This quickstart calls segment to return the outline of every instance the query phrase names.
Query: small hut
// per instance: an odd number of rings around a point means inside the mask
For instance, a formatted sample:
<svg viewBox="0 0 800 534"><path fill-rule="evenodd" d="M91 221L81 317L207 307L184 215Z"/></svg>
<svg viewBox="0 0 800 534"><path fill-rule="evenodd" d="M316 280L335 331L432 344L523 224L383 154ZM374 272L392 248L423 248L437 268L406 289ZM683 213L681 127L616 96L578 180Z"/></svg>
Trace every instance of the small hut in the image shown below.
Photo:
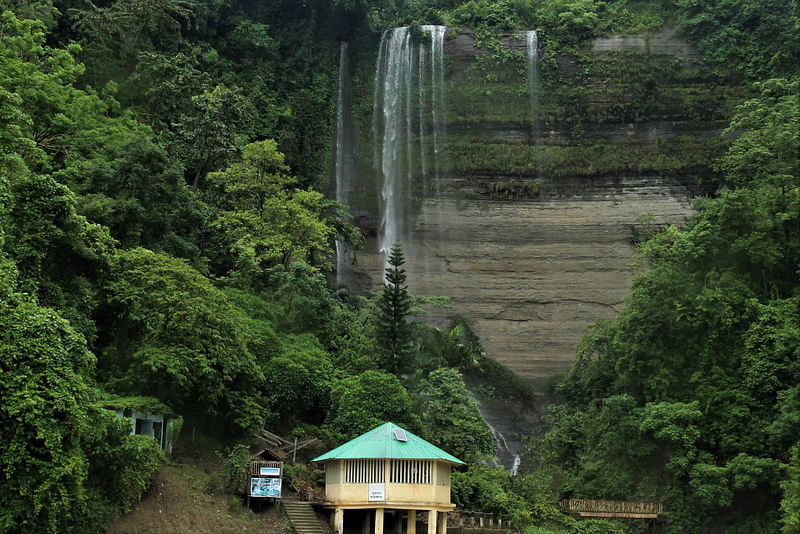
<svg viewBox="0 0 800 534"><path fill-rule="evenodd" d="M344 534L346 521L351 527L354 521L361 523L358 531L367 533L372 529L370 523L374 523L374 534L383 534L386 514L391 515L392 531L415 534L417 530L417 513L427 515L427 534L444 534L446 530L446 513L456 507L450 501L451 469L453 465L463 465L462 461L415 435L392 423L386 423L313 460L325 463L326 485L323 507L333 509L332 524L335 533Z"/></svg>
<svg viewBox="0 0 800 534"><path fill-rule="evenodd" d="M147 435L153 437L159 444L160 448L170 454L172 453L173 445L180 433L183 422L183 418L174 414L170 408L154 397L123 397L101 392L99 396L99 406L114 412L118 418L128 418L130 422L130 434L137 435Z"/></svg>

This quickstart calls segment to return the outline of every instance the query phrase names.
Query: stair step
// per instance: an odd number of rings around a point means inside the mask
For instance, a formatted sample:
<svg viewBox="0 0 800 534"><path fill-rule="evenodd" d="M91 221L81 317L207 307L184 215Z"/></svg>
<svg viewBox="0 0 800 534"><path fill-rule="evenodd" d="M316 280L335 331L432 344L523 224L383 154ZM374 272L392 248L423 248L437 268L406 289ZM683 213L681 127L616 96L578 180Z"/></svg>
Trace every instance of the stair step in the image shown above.
<svg viewBox="0 0 800 534"><path fill-rule="evenodd" d="M319 520L310 503L294 501L283 501L282 505L296 534L326 534Z"/></svg>

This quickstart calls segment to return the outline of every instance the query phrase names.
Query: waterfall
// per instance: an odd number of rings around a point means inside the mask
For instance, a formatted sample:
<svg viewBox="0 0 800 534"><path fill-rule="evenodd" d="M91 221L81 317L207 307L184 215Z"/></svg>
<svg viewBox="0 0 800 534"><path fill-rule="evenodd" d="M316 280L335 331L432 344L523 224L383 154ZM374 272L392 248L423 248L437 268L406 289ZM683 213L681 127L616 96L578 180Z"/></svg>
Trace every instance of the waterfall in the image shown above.
<svg viewBox="0 0 800 534"><path fill-rule="evenodd" d="M432 168L436 180L435 189L439 191L439 174L442 137L444 133L444 87L443 48L446 26L419 26L421 33L430 35L430 44L423 38L421 43L415 38L411 27L402 27L385 31L381 39L376 69L373 108L373 132L375 141L374 166L379 175L382 213L379 247L386 260L394 243L402 243L410 228L415 208L413 199L424 195L429 189L428 179ZM429 147L429 137L433 138L433 151Z"/></svg>
<svg viewBox="0 0 800 534"><path fill-rule="evenodd" d="M497 444L497 455L503 463L503 466L507 468L512 475L516 475L519 468L520 461L520 456L516 452L511 450L508 445L505 436L499 432L487 421L486 422L492 434L492 436ZM511 465L506 465L507 461L511 459Z"/></svg>
<svg viewBox="0 0 800 534"><path fill-rule="evenodd" d="M431 37L431 112L433 123L433 135L434 159L436 178L436 188L437 196L440 192L440 149L439 144L445 131L443 118L444 106L444 89L445 91L443 53L444 37L446 30L446 26L425 25L421 27L424 32L430 33Z"/></svg>
<svg viewBox="0 0 800 534"><path fill-rule="evenodd" d="M338 100L337 105L337 116L335 168L336 200L345 205L349 205L354 182L353 130L352 126L350 89L349 84L349 69L348 42L341 42L340 51ZM343 283L350 251L346 250L346 243L336 240L336 266L337 286Z"/></svg>
<svg viewBox="0 0 800 534"><path fill-rule="evenodd" d="M530 100L532 137L534 141L538 139L540 134L539 130L538 111L538 102L540 89L538 75L538 35L536 30L531 30L522 33L525 37L528 63L528 85Z"/></svg>
<svg viewBox="0 0 800 534"><path fill-rule="evenodd" d="M490 430L491 433L497 445L497 449L498 457L504 466L512 475L516 475L521 461L520 455L510 447L502 433L499 432L487 419L483 414L481 414Z"/></svg>

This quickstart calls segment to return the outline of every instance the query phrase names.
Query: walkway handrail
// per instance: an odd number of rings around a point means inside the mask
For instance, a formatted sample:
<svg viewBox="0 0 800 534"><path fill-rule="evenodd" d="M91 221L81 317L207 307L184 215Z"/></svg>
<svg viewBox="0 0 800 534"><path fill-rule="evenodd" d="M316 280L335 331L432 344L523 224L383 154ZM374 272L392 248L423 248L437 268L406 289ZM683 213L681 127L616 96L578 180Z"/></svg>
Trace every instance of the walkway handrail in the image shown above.
<svg viewBox="0 0 800 534"><path fill-rule="evenodd" d="M574 499L563 499L560 504L561 508L569 512L583 513L609 513L632 514L664 514L664 509L663 502L644 501L626 501L604 500Z"/></svg>

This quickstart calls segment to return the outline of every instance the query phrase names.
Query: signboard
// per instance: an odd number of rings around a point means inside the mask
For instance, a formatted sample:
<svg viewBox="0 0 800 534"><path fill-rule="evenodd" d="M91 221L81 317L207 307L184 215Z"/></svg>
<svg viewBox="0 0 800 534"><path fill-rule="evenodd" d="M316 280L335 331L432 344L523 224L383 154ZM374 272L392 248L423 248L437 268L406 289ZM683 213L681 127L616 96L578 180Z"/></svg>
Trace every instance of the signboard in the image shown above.
<svg viewBox="0 0 800 534"><path fill-rule="evenodd" d="M375 501L385 501L385 483L370 483L368 490L369 492L368 497L368 501L372 502Z"/></svg>
<svg viewBox="0 0 800 534"><path fill-rule="evenodd" d="M256 477L252 477L250 480L250 491L249 495L252 497L264 497L281 498L281 485L282 479L278 478Z"/></svg>
<svg viewBox="0 0 800 534"><path fill-rule="evenodd" d="M259 467L259 475L267 477L280 477L281 471L280 467Z"/></svg>

